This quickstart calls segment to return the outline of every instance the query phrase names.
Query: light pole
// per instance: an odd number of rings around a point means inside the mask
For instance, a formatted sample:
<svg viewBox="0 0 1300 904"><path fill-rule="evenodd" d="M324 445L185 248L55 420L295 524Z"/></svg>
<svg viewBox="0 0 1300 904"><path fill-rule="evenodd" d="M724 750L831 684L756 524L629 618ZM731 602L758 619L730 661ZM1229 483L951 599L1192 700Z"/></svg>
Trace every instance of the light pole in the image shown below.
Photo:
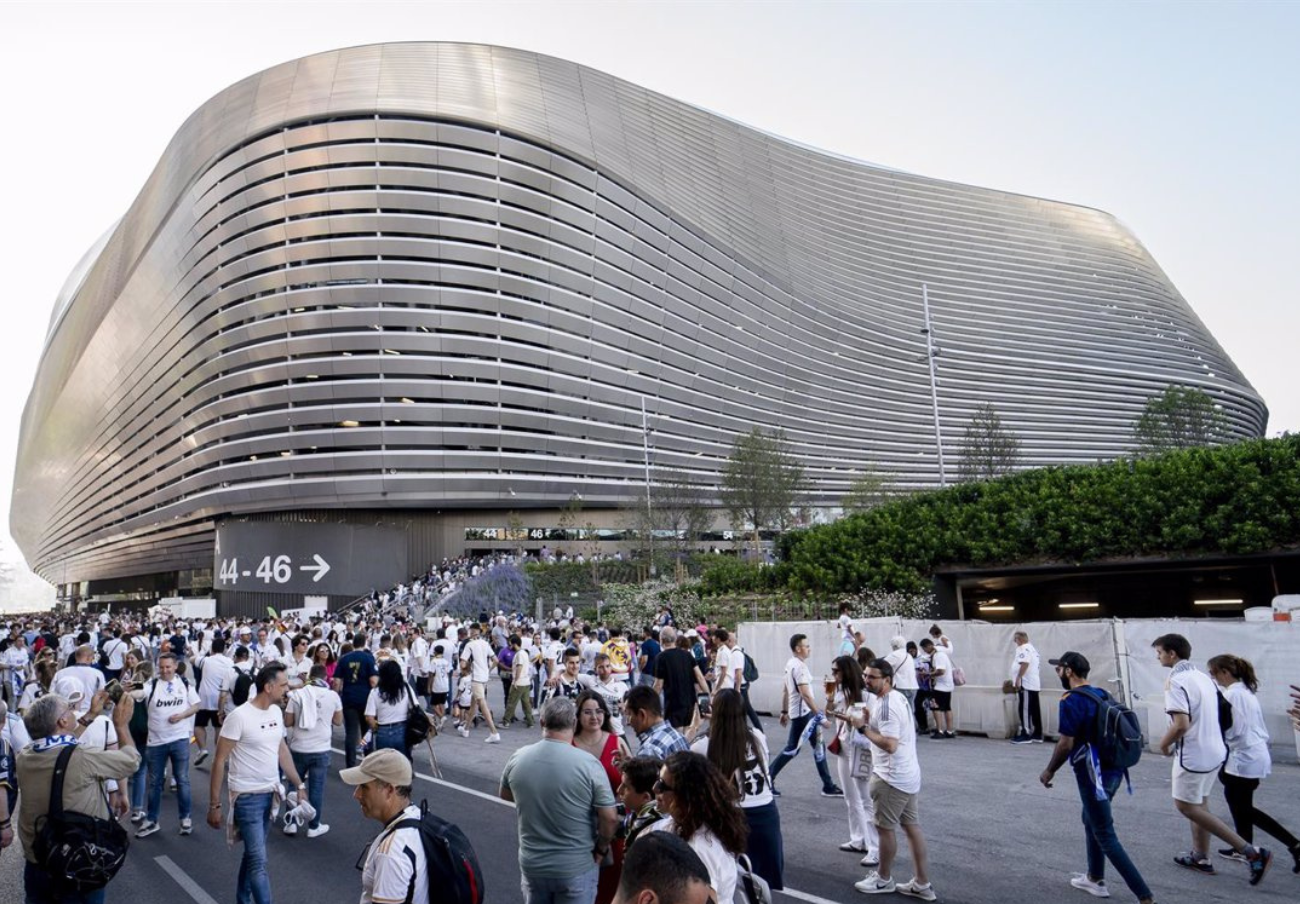
<svg viewBox="0 0 1300 904"><path fill-rule="evenodd" d="M649 542L649 574L651 578L655 577L657 572L654 556L654 529L651 496L650 456L648 418L644 395L641 400L645 497L647 516L647 526Z"/></svg>
<svg viewBox="0 0 1300 904"><path fill-rule="evenodd" d="M938 460L939 474L941 487L946 487L946 476L937 390L936 357L940 354L935 345L928 298L928 285L922 284L923 297L924 325L921 331L926 337L930 387L932 399L934 428Z"/></svg>

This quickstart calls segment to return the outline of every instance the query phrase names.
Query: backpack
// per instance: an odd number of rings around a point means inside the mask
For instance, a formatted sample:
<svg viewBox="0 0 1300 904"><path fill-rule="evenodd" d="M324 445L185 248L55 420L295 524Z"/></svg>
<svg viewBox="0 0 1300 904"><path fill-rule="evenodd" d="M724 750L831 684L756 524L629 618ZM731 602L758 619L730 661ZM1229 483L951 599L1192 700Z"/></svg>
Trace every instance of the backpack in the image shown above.
<svg viewBox="0 0 1300 904"><path fill-rule="evenodd" d="M1094 725L1094 743L1103 769L1126 771L1140 760L1143 744L1140 723L1136 714L1128 707L1108 695L1097 693L1086 694L1098 704ZM1095 690L1089 686L1077 690L1084 691Z"/></svg>
<svg viewBox="0 0 1300 904"><path fill-rule="evenodd" d="M408 712L405 724L405 730L404 741L407 751L411 751L426 740L432 730L432 725L431 721L408 686L407 690L408 698Z"/></svg>
<svg viewBox="0 0 1300 904"><path fill-rule="evenodd" d="M372 844L380 844L387 835L402 828L418 828L427 866L426 882L430 901L438 901L442 904L482 904L485 890L482 871L472 845L462 831L455 825L429 812L426 799L420 803L420 817L403 819L379 836ZM413 876L404 901L408 904L414 899L414 889L418 876Z"/></svg>
<svg viewBox="0 0 1300 904"><path fill-rule="evenodd" d="M36 819L33 850L43 869L48 875L54 896L78 895L104 888L125 862L129 841L127 831L115 820L96 817L62 808L64 781L70 760L77 747L69 744L59 752L52 778L48 812Z"/></svg>
<svg viewBox="0 0 1300 904"><path fill-rule="evenodd" d="M1228 731L1233 727L1234 721L1232 705L1227 699L1221 691L1216 688L1217 707L1218 711L1220 732L1226 743Z"/></svg>
<svg viewBox="0 0 1300 904"><path fill-rule="evenodd" d="M254 679L250 673L240 669L236 669L237 675L231 691L231 700L236 706L244 704L248 700Z"/></svg>
<svg viewBox="0 0 1300 904"><path fill-rule="evenodd" d="M759 671L755 662L751 656L746 652L742 651L743 659L743 665L742 676L745 683L749 684L759 679Z"/></svg>

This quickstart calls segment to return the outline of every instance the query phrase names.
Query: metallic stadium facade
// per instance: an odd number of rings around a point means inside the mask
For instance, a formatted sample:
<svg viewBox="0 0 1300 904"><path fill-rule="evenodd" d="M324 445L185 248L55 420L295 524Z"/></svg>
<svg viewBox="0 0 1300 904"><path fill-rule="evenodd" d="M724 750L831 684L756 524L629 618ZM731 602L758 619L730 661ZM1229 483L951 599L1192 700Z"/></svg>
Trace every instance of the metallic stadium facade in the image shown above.
<svg viewBox="0 0 1300 904"><path fill-rule="evenodd" d="M500 525L511 511L543 526L574 496L598 514L644 497L647 465L678 468L714 485L738 432L782 427L809 477L812 504L831 508L866 467L905 487L937 485L939 468L921 288L924 284L939 347L937 405L949 466L975 407L990 402L1021 440L1025 466L1093 462L1130 452L1132 425L1148 398L1177 383L1212 395L1235 438L1263 435L1267 414L1262 401L1137 239L1111 216L1094 209L897 172L804 147L573 63L515 49L459 44L392 44L326 52L265 70L216 95L185 122L130 209L73 274L58 301L23 420L10 527L34 570L59 584L211 569L217 525L231 518L280 523L378 519L401 511L428 520L412 556L459 553L473 525Z"/></svg>

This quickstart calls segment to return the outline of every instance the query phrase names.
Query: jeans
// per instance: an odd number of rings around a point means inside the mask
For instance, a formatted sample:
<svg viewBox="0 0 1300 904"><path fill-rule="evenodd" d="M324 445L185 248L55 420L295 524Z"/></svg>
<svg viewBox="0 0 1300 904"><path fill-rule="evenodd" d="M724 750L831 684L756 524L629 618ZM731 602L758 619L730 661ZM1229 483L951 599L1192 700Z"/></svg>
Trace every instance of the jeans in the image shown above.
<svg viewBox="0 0 1300 904"><path fill-rule="evenodd" d="M788 740L785 749L773 760L770 772L770 777L773 783L784 766L798 754L801 736L813 716L812 712L790 720ZM809 739L809 746L813 748L815 764L823 785L823 789L828 791L836 787L825 760L825 751L820 732L815 732Z"/></svg>
<svg viewBox="0 0 1300 904"><path fill-rule="evenodd" d="M145 811L148 767L146 759L142 756L139 767L128 780L130 809L134 812L141 812Z"/></svg>
<svg viewBox="0 0 1300 904"><path fill-rule="evenodd" d="M1152 893L1120 842L1113 826L1111 801L1124 779L1118 775L1108 777L1105 783L1106 800L1097 800L1095 789L1085 770L1074 769L1082 805L1082 819L1085 829L1088 877L1098 882L1105 877L1105 862L1108 858L1134 895L1141 899L1152 898Z"/></svg>
<svg viewBox="0 0 1300 904"><path fill-rule="evenodd" d="M357 750L364 732L362 727L365 723L365 705L355 706L345 703L343 707L343 718L345 730L345 758L346 766L350 768L357 764Z"/></svg>
<svg viewBox="0 0 1300 904"><path fill-rule="evenodd" d="M599 866L593 864L592 870L571 878L530 878L526 873L521 875L521 886L524 897L524 904L594 904L598 885L600 871Z"/></svg>
<svg viewBox="0 0 1300 904"><path fill-rule="evenodd" d="M237 880L237 904L272 904L271 886L267 869L267 838L270 826L273 794L269 792L241 794L236 797L233 810L233 818L245 845Z"/></svg>
<svg viewBox="0 0 1300 904"><path fill-rule="evenodd" d="M157 822L160 814L164 777L167 762L171 761L173 778L177 781L177 791L179 818L183 820L191 817L191 797L189 767L190 756L189 749L189 737L168 743L146 746L145 759L148 769L148 789L146 821Z"/></svg>
<svg viewBox="0 0 1300 904"><path fill-rule="evenodd" d="M51 891L51 880L48 873L37 865L25 861L23 878L25 893L24 904L105 904L107 887L78 894L58 896Z"/></svg>
<svg viewBox="0 0 1300 904"><path fill-rule="evenodd" d="M308 785L308 800L316 811L316 816L309 824L308 828L314 829L320 826L326 780L330 764L330 752L306 753L291 751L294 766L302 781Z"/></svg>
<svg viewBox="0 0 1300 904"><path fill-rule="evenodd" d="M409 758L410 754L406 747L405 738L405 722L381 724L373 735L373 749L377 750L384 749L394 749L400 751Z"/></svg>

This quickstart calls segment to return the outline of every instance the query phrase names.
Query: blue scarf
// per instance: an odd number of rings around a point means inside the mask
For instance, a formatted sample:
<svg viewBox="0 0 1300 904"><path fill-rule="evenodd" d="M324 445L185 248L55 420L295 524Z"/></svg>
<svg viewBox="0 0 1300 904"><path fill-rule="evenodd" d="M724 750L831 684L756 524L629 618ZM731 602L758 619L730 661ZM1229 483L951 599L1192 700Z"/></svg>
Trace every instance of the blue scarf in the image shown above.
<svg viewBox="0 0 1300 904"><path fill-rule="evenodd" d="M79 745L78 739L72 735L61 734L47 737L34 741L31 746L32 750L36 752L40 752L58 747Z"/></svg>

